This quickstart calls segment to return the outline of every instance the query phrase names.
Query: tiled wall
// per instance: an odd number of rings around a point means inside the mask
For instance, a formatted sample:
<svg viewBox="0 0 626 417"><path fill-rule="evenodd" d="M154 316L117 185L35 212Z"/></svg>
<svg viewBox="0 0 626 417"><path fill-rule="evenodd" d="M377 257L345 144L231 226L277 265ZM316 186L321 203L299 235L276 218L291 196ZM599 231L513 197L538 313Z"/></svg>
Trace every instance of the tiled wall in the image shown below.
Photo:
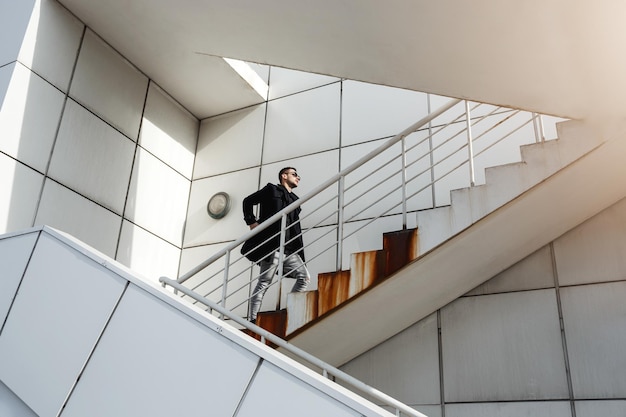
<svg viewBox="0 0 626 417"><path fill-rule="evenodd" d="M622 377L626 372L623 350L626 345L626 307L623 301L626 296L626 200L622 200L442 309L345 365L343 370L433 417L442 416L441 399L445 400L445 415L493 417L505 415L513 417L532 415L572 417L571 399L577 416L626 415L626 380Z"/></svg>
<svg viewBox="0 0 626 417"><path fill-rule="evenodd" d="M155 281L162 275L177 276L199 127L199 121L145 75L57 3L49 0L4 3L0 8L0 15L11 19L10 24L1 19L0 68L0 187L0 234L43 224L65 231Z"/></svg>

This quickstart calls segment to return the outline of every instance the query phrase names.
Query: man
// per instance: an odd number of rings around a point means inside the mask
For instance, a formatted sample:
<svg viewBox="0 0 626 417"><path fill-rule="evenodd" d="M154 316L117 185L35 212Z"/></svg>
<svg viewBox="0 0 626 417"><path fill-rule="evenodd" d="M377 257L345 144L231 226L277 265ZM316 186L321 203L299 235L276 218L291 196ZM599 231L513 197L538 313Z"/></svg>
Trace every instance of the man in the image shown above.
<svg viewBox="0 0 626 417"><path fill-rule="evenodd" d="M300 179L295 168L291 167L285 167L278 173L279 185L269 183L260 190L250 195L243 200L243 208L244 220L251 230L299 198L291 191L298 186ZM261 306L263 297L277 271L279 262L280 228L281 224L279 220L259 234L257 238L247 242L251 249L259 245L260 247L249 252L245 244L241 251L250 259L260 264L260 275L250 301L250 311L249 320L254 323ZM284 273L297 279L291 292L300 292L305 291L310 281L310 276L305 264L299 214L301 210L300 206L287 215L287 225L285 237L283 268ZM255 205L259 205L259 219L254 216L253 209Z"/></svg>

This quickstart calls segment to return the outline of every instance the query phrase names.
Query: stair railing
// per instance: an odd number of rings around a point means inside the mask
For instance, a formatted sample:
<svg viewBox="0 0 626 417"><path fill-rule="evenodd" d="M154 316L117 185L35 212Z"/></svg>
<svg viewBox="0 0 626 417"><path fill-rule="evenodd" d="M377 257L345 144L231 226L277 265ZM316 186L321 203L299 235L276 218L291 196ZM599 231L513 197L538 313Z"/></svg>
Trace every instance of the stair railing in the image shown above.
<svg viewBox="0 0 626 417"><path fill-rule="evenodd" d="M285 350L293 354L313 367L319 369L323 376L337 382L341 382L363 394L367 395L394 409L397 416L406 415L416 417L427 417L427 416L390 396L370 386L288 342L266 330L239 317L234 313L188 289L176 281L164 278L164 282L212 310L217 311L221 316L229 319L261 336L261 343L268 341Z"/></svg>
<svg viewBox="0 0 626 417"><path fill-rule="evenodd" d="M176 283L185 284L191 291L244 317L248 315L248 305L254 283L260 277L252 272L255 265L238 252L244 242L277 222L281 222L280 241L285 243L287 214L306 203L306 214L301 216L302 234L306 236L307 265L318 264L322 271L341 270L346 262L345 242L358 237L358 233L382 220L400 216L402 224L396 229L407 228L407 213L436 206L434 191L431 207L421 207L415 202L415 197L434 187L436 183L459 174L461 168L467 164L470 168L469 182L455 187L474 186L474 164L476 158L531 123L536 127L538 122L543 136L541 116L512 109L475 103L471 108L469 102L451 99L447 104L402 131L330 178L290 205L222 249L177 279ZM284 250L280 245L278 278L270 286L278 285L277 310L281 305L281 279L294 271L283 271ZM174 281L162 276L161 281L164 286ZM465 106L461 111L457 111L462 102ZM482 106L487 106L487 110L481 111Z"/></svg>

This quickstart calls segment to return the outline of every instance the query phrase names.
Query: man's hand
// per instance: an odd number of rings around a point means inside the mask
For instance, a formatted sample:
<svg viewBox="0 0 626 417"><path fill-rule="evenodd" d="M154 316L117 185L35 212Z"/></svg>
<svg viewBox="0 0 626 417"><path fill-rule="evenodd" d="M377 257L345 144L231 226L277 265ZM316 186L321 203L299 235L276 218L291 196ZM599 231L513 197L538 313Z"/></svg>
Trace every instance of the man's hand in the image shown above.
<svg viewBox="0 0 626 417"><path fill-rule="evenodd" d="M258 222L256 222L249 225L250 230L251 230L258 226L259 225Z"/></svg>

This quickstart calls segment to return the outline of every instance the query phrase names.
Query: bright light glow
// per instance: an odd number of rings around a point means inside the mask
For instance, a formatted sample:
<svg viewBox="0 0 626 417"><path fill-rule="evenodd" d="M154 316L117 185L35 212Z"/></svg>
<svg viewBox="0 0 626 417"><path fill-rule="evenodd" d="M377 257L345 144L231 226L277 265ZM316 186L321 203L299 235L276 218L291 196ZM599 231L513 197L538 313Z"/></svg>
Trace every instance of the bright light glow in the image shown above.
<svg viewBox="0 0 626 417"><path fill-rule="evenodd" d="M258 93L261 97L261 98L266 99L267 97L269 87L261 77L246 63L242 61L226 58L222 58Z"/></svg>

